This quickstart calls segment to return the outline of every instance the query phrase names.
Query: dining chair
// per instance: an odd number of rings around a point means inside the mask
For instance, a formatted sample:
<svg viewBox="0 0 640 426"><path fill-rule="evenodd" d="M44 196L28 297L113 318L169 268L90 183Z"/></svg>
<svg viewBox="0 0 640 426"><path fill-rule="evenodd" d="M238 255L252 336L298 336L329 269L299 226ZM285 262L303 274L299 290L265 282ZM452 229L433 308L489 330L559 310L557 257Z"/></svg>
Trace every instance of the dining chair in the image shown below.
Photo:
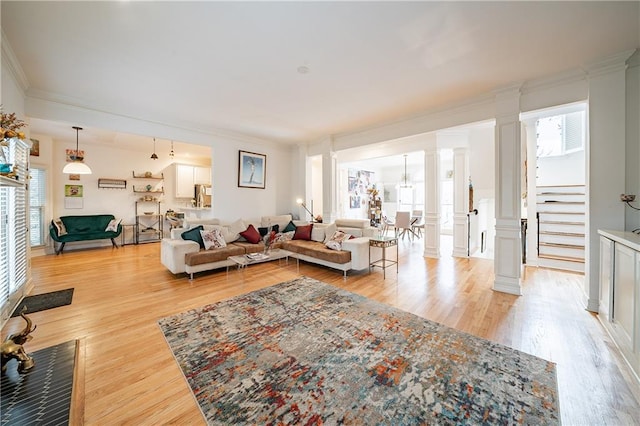
<svg viewBox="0 0 640 426"><path fill-rule="evenodd" d="M422 238L422 230L425 224L422 210L412 210L411 220L413 225L411 227L414 234L417 238Z"/></svg>
<svg viewBox="0 0 640 426"><path fill-rule="evenodd" d="M411 226L411 219L410 212L406 211L402 212L396 212L396 219L395 223L396 234L398 237L402 236L403 240L408 231L410 239L414 235Z"/></svg>
<svg viewBox="0 0 640 426"><path fill-rule="evenodd" d="M385 237L387 233L387 232L390 228L394 228L395 230L395 221L387 217L387 215L383 213L382 218L382 232Z"/></svg>

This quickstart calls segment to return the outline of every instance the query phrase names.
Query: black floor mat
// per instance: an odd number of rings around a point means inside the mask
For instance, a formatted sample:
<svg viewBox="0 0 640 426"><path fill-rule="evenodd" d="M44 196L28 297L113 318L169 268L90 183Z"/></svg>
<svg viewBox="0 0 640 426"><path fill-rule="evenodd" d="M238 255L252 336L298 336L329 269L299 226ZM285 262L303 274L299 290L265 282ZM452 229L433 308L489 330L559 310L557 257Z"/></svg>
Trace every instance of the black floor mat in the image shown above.
<svg viewBox="0 0 640 426"><path fill-rule="evenodd" d="M25 297L18 305L12 314L11 317L19 316L24 306L27 306L27 314L67 305L71 304L74 290L74 288L68 289L31 296Z"/></svg>

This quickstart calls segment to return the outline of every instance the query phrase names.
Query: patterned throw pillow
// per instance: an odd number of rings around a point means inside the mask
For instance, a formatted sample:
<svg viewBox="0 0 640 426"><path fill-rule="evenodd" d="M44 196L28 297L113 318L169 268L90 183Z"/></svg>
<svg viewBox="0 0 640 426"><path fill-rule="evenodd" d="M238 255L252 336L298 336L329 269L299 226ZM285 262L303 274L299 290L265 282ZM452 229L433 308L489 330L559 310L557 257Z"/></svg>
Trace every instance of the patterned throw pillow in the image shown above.
<svg viewBox="0 0 640 426"><path fill-rule="evenodd" d="M105 230L105 232L117 232L118 228L119 223L120 225L121 219L112 219L107 226Z"/></svg>
<svg viewBox="0 0 640 426"><path fill-rule="evenodd" d="M62 236L67 234L66 228L64 224L60 218L55 218L52 222L55 227L56 227L58 236Z"/></svg>
<svg viewBox="0 0 640 426"><path fill-rule="evenodd" d="M288 231L290 232L286 232L278 233L274 242L283 242L292 240L294 235L295 231Z"/></svg>
<svg viewBox="0 0 640 426"><path fill-rule="evenodd" d="M222 248L227 246L223 233L220 229L214 229L210 230L201 230L200 233L206 250Z"/></svg>
<svg viewBox="0 0 640 426"><path fill-rule="evenodd" d="M325 244L327 248L334 250L341 250L343 241L350 239L351 235L345 233L341 231L336 231L330 239Z"/></svg>

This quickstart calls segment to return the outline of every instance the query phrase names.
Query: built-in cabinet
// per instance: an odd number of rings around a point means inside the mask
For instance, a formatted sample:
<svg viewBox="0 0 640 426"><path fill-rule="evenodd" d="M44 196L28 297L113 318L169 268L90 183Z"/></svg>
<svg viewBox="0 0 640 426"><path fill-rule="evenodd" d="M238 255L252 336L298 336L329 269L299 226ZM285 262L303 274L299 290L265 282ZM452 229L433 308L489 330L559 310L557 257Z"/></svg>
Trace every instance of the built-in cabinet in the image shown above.
<svg viewBox="0 0 640 426"><path fill-rule="evenodd" d="M211 168L207 167L179 164L175 164L175 174L176 178L175 193L175 198L194 198L194 186L197 184L211 184Z"/></svg>
<svg viewBox="0 0 640 426"><path fill-rule="evenodd" d="M632 367L636 374L640 375L640 236L630 232L600 230L600 310L599 314L602 322L608 330L620 348L625 358Z"/></svg>

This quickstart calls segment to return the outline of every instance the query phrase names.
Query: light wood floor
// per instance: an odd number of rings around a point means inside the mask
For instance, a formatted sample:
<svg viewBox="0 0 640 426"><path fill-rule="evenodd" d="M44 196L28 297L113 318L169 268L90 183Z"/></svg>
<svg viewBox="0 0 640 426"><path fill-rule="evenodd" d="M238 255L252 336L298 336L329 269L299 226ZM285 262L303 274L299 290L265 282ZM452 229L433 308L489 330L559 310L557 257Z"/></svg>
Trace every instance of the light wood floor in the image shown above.
<svg viewBox="0 0 640 426"><path fill-rule="evenodd" d="M156 244L87 250L33 258L31 262L35 294L75 287L73 305L35 313L30 316L38 327L26 348L29 352L73 339L81 339L85 354L85 423L99 425L130 424L140 425L177 424L204 424L201 414L156 322L160 318L294 278L303 274L461 330L552 361L557 363L561 416L564 425L640 424L640 388L630 377L612 342L594 315L585 311L578 301L581 275L527 267L524 278L523 296L519 297L492 291L493 262L485 259L455 259L448 257L436 260L422 258L419 242L400 241L400 271L390 268L384 281L381 271L352 273L343 281L342 272L302 263L298 272L295 261L254 265L242 271L219 271L197 274L193 282L184 275L175 276L162 267L159 260L160 245ZM21 318L13 318L2 329L2 338L24 326Z"/></svg>

